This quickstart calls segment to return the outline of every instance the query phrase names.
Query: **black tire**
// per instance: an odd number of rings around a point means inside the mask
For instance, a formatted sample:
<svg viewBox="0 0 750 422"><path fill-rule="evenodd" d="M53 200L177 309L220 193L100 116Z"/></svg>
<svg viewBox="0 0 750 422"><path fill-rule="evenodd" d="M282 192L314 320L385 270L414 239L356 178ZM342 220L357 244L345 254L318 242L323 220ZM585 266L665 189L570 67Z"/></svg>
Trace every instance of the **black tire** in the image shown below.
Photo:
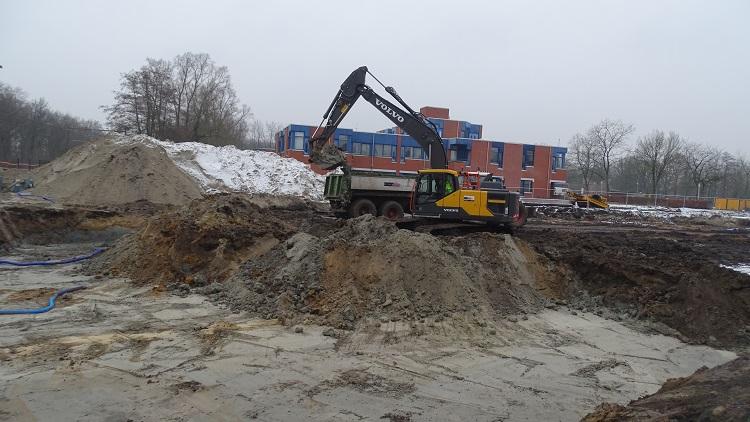
<svg viewBox="0 0 750 422"><path fill-rule="evenodd" d="M401 204L395 201L387 201L382 204L380 211L380 215L390 220L395 221L403 218L404 214L404 210Z"/></svg>
<svg viewBox="0 0 750 422"><path fill-rule="evenodd" d="M350 208L350 215L353 219L362 215L367 214L377 215L377 209L375 205L372 201L363 198L355 201Z"/></svg>

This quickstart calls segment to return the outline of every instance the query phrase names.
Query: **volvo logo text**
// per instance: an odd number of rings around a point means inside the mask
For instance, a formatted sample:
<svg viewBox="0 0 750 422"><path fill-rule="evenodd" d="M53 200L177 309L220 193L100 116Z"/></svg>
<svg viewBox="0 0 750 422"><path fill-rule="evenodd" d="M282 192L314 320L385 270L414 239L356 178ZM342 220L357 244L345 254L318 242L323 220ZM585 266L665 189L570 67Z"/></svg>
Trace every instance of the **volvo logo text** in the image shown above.
<svg viewBox="0 0 750 422"><path fill-rule="evenodd" d="M382 109L383 111L397 120L402 123L404 122L404 117L399 114L394 110L389 107L388 105L381 101L377 99L376 100L376 105Z"/></svg>

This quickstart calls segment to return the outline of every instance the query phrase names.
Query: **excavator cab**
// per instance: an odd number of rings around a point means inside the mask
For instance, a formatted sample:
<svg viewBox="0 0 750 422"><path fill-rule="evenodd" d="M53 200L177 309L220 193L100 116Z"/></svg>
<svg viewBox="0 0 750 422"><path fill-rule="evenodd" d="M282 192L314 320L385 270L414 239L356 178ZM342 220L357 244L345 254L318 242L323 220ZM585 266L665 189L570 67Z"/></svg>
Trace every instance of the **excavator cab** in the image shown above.
<svg viewBox="0 0 750 422"><path fill-rule="evenodd" d="M459 175L456 171L448 169L429 169L425 170L420 170L414 186L414 191L412 197L412 210L414 214L419 216L444 218L449 217L458 218L458 208L448 208L438 205L438 203L443 203L446 198L452 195L457 195L460 189L459 180Z"/></svg>
<svg viewBox="0 0 750 422"><path fill-rule="evenodd" d="M426 169L420 170L416 180L412 196L411 207L413 216L462 221L483 222L493 225L520 226L525 222L525 210L520 202L518 193L510 192L503 188L501 183L486 181L482 181L478 187L468 187L460 185L460 173L450 169Z"/></svg>
<svg viewBox="0 0 750 422"><path fill-rule="evenodd" d="M421 170L415 183L414 200L414 205L418 206L423 206L429 204L433 204L439 200L456 191L458 186L458 178L455 171L446 169L437 169L433 170Z"/></svg>

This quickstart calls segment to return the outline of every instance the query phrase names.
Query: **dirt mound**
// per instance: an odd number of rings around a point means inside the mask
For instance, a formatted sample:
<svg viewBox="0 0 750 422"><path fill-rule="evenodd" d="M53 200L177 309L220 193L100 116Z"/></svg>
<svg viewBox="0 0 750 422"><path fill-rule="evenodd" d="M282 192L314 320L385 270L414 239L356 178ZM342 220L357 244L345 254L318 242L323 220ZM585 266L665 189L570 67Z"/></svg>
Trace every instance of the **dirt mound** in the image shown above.
<svg viewBox="0 0 750 422"><path fill-rule="evenodd" d="M144 143L123 143L105 139L81 145L69 151L60 157L34 171L35 193L51 196L58 202L95 205L121 204L144 200L161 204L184 204L195 198L199 198L203 191L199 184L175 165L162 147Z"/></svg>
<svg viewBox="0 0 750 422"><path fill-rule="evenodd" d="M631 402L626 406L610 403L604 403L583 419L584 422L610 422L640 420L714 421L750 421L750 357L740 357L734 360L711 369L703 367L689 377L670 379L654 394Z"/></svg>
<svg viewBox="0 0 750 422"><path fill-rule="evenodd" d="M750 277L719 265L746 261L750 245L750 237L744 234L726 231L716 231L708 233L601 229L597 231L589 230L540 229L529 227L518 233L556 265L559 279L548 287L558 295L585 307L590 305L584 300L588 295L593 296L603 305L627 317L662 323L682 334L683 340L720 347L742 347L750 344Z"/></svg>
<svg viewBox="0 0 750 422"><path fill-rule="evenodd" d="M247 310L267 318L276 317L293 322L309 319L341 328L353 328L356 322L364 318L383 321L420 320L429 317L437 319L458 315L480 326L487 320L499 314L518 314L543 307L544 300L535 288L533 277L527 270L526 256L517 248L511 236L485 233L445 240L426 234L397 229L393 223L367 215L346 221L343 226L322 236L299 233L242 266L242 270L224 286L209 285L204 292L231 305L234 309Z"/></svg>
<svg viewBox="0 0 750 422"><path fill-rule="evenodd" d="M267 251L299 230L314 230L324 226L307 203L300 199L262 196L252 197L241 194L217 194L193 201L185 207L159 214L151 218L140 231L121 239L109 250L88 264L88 272L127 276L139 283L149 282L173 285L201 286L211 282L221 282L236 272L242 262Z"/></svg>

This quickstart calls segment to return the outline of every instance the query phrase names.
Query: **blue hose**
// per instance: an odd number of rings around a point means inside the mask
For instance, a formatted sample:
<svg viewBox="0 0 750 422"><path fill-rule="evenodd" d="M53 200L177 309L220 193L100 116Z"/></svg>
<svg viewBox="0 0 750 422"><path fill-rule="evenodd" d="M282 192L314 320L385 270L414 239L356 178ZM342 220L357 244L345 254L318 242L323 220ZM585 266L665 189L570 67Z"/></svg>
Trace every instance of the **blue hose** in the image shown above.
<svg viewBox="0 0 750 422"><path fill-rule="evenodd" d="M0 315L8 315L31 314L39 314L47 312L51 310L55 307L57 298L69 293L87 288L84 286L77 286L69 288L56 291L49 299L47 306L42 307L34 309L0 309Z"/></svg>
<svg viewBox="0 0 750 422"><path fill-rule="evenodd" d="M42 307L35 309L0 309L0 315L40 314L52 310L55 306L57 298L62 296L68 293L81 290L86 289L86 286L77 286L56 291L50 298L47 306ZM30 266L45 266L72 263L88 259L104 252L105 248L97 248L88 254L60 260L38 261L21 262L10 260L0 260L0 264L4 264L9 265L25 267Z"/></svg>
<svg viewBox="0 0 750 422"><path fill-rule="evenodd" d="M102 248L95 248L92 252L88 254L65 259L58 260L38 261L32 261L24 262L16 261L12 260L0 259L0 265L7 265L23 267L34 266L45 266L65 264L73 263L88 259L100 254L106 249Z"/></svg>
<svg viewBox="0 0 750 422"><path fill-rule="evenodd" d="M52 203L56 203L55 202L52 198L42 195L37 195L29 193L23 193L23 191L19 191L21 192L16 192L16 195L20 197L34 198L38 198Z"/></svg>

